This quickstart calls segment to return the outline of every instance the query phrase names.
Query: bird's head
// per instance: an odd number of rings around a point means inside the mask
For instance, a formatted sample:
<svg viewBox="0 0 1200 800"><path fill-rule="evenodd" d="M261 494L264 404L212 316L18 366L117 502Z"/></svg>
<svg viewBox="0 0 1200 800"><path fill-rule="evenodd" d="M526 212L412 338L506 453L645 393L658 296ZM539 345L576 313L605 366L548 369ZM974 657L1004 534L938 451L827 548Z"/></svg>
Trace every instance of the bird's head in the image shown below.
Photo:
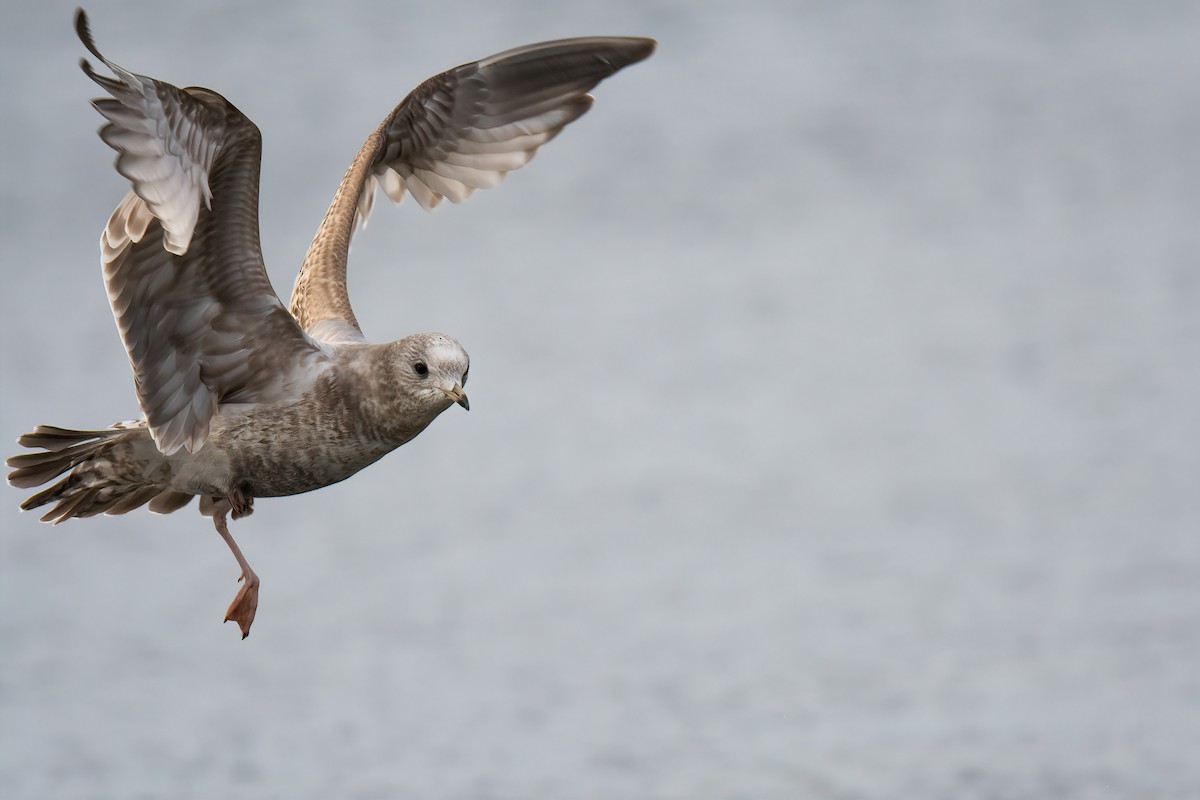
<svg viewBox="0 0 1200 800"><path fill-rule="evenodd" d="M464 389L469 369L469 356L461 345L454 339L446 335L437 333L424 333L409 336L396 342L396 365L400 386L421 404L437 408L438 412L456 403L469 411L469 404Z"/></svg>

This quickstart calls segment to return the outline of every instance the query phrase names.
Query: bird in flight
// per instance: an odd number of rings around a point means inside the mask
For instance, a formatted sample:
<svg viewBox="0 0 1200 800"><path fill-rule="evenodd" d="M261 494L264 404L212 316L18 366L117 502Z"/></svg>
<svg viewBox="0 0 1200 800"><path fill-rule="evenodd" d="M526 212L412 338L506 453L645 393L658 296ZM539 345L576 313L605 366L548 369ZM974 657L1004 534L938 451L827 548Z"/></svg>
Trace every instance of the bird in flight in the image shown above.
<svg viewBox="0 0 1200 800"><path fill-rule="evenodd" d="M225 614L247 637L257 609L260 582L231 535L226 520L251 514L254 499L305 493L344 480L411 439L454 403L467 410L468 354L455 338L439 333L419 333L385 344L368 343L350 306L345 279L351 234L368 216L378 187L395 203L410 195L425 210L495 185L592 106L590 90L602 80L653 53L654 40L634 37L582 37L526 45L452 69L424 81L385 117L354 157L302 263L286 308L270 285L259 244L258 203L261 138L258 127L221 95L203 87L182 88L128 71L100 54L82 8L74 21L79 40L111 76L82 58L82 70L108 94L92 103L106 121L98 134L117 154L114 166L131 184L100 235L104 285L132 368L142 418L95 431L40 425L17 442L36 451L8 458L10 484L27 489L67 475L22 503L23 510L53 504L42 521L128 512L144 505L161 514L176 511L198 496L200 513L209 517L239 563L241 587Z"/></svg>

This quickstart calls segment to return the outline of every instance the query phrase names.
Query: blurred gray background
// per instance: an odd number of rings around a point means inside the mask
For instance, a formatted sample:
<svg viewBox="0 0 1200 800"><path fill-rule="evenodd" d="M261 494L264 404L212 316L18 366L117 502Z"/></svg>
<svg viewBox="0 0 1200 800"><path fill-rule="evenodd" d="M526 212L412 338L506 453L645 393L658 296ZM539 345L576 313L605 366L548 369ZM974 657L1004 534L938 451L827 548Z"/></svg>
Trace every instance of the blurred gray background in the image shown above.
<svg viewBox="0 0 1200 800"><path fill-rule="evenodd" d="M1189 798L1200 796L1200 15L1195 2L646 2L108 2L89 5L98 45L121 65L174 82L215 87L260 125L265 141L261 216L266 262L283 297L347 162L378 121L421 79L456 64L537 39L600 33L654 35L659 53L598 87L596 107L499 188L433 214L380 205L351 253L351 292L366 334L380 341L431 328L456 335L473 355L470 414L452 408L417 440L344 484L301 497L263 501L232 529L263 580L263 601L250 639L219 621L236 588L234 559L194 507L166 518L144 512L46 527L16 509L25 492L0 489L0 797L21 798ZM137 415L129 371L100 284L96 237L124 188L100 139L67 2L4 2L0 28L2 439L44 422L92 428Z"/></svg>

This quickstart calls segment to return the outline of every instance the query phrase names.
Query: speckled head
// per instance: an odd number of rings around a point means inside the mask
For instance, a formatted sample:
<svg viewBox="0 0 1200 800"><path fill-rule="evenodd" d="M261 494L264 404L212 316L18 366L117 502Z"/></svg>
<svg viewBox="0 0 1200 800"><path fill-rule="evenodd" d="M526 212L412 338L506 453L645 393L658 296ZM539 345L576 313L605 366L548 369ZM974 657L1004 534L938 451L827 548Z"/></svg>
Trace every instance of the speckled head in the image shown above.
<svg viewBox="0 0 1200 800"><path fill-rule="evenodd" d="M469 356L459 342L447 335L438 333L423 333L409 336L395 343L399 362L398 367L402 385L420 402L444 410L453 402L469 410L469 404L464 389L469 369Z"/></svg>

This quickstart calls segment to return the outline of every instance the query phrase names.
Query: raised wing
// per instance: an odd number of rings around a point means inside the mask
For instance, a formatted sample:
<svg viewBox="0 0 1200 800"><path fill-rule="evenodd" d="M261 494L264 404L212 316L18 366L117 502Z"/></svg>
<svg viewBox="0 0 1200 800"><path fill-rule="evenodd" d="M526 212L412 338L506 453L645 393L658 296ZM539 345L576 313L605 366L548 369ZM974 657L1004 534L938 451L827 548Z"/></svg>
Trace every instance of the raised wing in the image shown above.
<svg viewBox="0 0 1200 800"><path fill-rule="evenodd" d="M396 203L409 193L427 211L446 198L457 204L478 188L495 187L509 171L525 165L541 146L589 109L593 99L587 92L608 76L651 55L656 43L650 39L625 37L588 37L545 42L518 48L449 70L422 83L393 110L363 145L350 166L304 260L291 299L290 310L304 330L319 339L361 339L361 331L350 306L346 289L346 267L349 243L357 221L366 220L378 185Z"/></svg>
<svg viewBox="0 0 1200 800"><path fill-rule="evenodd" d="M107 120L99 136L117 152L116 169L133 184L101 234L101 259L110 303L133 368L138 399L156 443L164 453L199 449L207 438L211 419L220 403L273 401L287 395L294 374L307 360L322 358L316 345L301 332L272 289L262 261L258 228L258 188L261 139L257 128L222 96L198 87L183 89L129 72L103 57L94 44L82 9L76 15L76 31L87 49L116 75L114 79L99 74L83 59L84 72L111 95L92 103Z"/></svg>

